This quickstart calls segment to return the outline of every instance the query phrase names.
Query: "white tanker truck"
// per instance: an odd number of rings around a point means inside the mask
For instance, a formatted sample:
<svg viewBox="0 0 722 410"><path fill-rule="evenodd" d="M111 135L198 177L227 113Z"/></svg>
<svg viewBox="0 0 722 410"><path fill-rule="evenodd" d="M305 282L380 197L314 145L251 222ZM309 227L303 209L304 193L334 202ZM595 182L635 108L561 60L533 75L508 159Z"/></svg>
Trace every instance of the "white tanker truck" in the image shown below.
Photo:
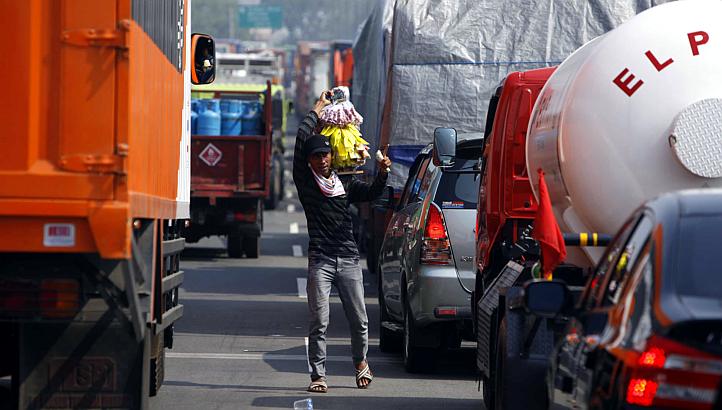
<svg viewBox="0 0 722 410"><path fill-rule="evenodd" d="M694 0L668 3L645 11L616 29L588 43L563 62L548 80L536 102L527 135L527 171L534 176L539 168L544 170L556 218L563 232L616 232L626 218L643 202L664 192L687 188L722 187L722 23L722 0ZM584 257L596 264L603 250L599 248L583 248L585 255L571 253L566 261L585 265ZM538 181L532 177L534 192L538 199Z"/></svg>
<svg viewBox="0 0 722 410"><path fill-rule="evenodd" d="M472 301L477 342L477 365L482 376L486 408L515 410L544 408L546 389L544 381L550 351L564 323L558 319L544 319L527 314L522 303L522 285L534 276L534 265L539 259L539 246L530 237L538 197L537 169L543 169L556 219L565 234L588 232L614 233L640 204L662 193L685 188L722 187L722 53L722 0L686 0L653 7L579 49L557 68L510 74L492 99L486 129L487 141L483 156L477 227L477 281ZM603 247L568 247L567 259L553 274L581 290L587 273L602 256Z"/></svg>

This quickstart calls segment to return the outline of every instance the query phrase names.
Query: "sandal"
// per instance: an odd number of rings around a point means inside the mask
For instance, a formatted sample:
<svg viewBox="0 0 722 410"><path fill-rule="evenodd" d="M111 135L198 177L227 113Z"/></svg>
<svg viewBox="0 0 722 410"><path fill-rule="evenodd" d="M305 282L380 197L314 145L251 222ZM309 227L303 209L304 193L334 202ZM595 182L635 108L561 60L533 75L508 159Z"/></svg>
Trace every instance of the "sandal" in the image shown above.
<svg viewBox="0 0 722 410"><path fill-rule="evenodd" d="M327 393L328 389L328 387L326 381L324 377L321 377L317 379L312 381L309 386L307 390L308 392L317 393Z"/></svg>
<svg viewBox="0 0 722 410"><path fill-rule="evenodd" d="M356 384L359 389L366 389L370 385L373 380L373 375L370 369L370 367L367 362L366 365L362 370L356 370ZM367 379L368 383L364 385L360 382Z"/></svg>

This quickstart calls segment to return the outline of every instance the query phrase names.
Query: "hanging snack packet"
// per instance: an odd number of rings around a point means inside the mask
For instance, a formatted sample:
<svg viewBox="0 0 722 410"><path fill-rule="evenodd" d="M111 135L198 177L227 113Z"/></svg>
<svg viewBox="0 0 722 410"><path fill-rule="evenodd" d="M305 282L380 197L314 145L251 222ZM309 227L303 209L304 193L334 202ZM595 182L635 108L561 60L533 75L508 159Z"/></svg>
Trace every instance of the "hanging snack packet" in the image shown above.
<svg viewBox="0 0 722 410"><path fill-rule="evenodd" d="M324 126L321 131L321 135L327 136L334 153L333 166L339 172L351 172L357 167L362 166L370 156L368 152L368 142L362 138L358 126L363 122L363 118L355 109L349 98L349 91L347 87L340 86L331 90L331 104L325 107L321 114L320 118Z"/></svg>

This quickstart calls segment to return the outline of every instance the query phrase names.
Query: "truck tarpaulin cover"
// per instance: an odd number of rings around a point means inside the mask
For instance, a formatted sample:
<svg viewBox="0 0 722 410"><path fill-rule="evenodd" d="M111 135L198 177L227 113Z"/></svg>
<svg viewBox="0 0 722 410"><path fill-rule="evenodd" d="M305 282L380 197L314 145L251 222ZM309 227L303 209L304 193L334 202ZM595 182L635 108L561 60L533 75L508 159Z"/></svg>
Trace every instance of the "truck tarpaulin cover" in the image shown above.
<svg viewBox="0 0 722 410"><path fill-rule="evenodd" d="M442 126L456 128L459 133L483 131L489 97L508 73L556 65L585 43L617 26L642 11L670 0L531 0L522 2L503 0L380 0L362 28L354 46L354 102L365 120L361 130L373 150L386 143L392 146L422 146L432 141L434 128ZM408 174L408 167L396 162L389 182L396 187L402 187Z"/></svg>

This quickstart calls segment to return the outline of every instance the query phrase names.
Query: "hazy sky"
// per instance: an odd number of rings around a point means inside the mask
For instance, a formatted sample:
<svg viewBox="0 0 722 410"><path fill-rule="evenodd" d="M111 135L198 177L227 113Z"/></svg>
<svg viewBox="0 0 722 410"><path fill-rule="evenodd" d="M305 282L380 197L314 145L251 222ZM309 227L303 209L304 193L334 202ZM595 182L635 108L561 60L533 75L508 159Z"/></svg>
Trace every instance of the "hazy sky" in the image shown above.
<svg viewBox="0 0 722 410"><path fill-rule="evenodd" d="M377 0L257 0L260 5L281 6L283 11L283 28L274 32L271 38L273 42L280 43L294 44L300 40L334 40L338 39L353 40L359 27L370 13ZM204 32L219 38L229 38L248 39L251 34L248 30L241 29L238 25L238 8L239 0L192 0L192 24L194 32ZM255 0L240 0L245 2Z"/></svg>

